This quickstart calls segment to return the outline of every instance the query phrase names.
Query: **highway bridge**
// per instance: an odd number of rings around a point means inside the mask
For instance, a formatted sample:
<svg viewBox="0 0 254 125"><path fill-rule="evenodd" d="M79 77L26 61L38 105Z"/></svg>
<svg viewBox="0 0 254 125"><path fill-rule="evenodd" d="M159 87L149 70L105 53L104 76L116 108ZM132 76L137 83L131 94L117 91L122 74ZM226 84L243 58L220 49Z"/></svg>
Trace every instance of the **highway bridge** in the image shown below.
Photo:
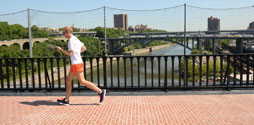
<svg viewBox="0 0 254 125"><path fill-rule="evenodd" d="M184 39L186 38L186 48L189 49L193 49L194 47L194 41L196 41L198 45L198 49L201 50L201 47L204 42L209 41L209 43L208 44L213 46L215 53L215 47L216 41L224 39L227 39L236 40L237 48L238 46L237 50L239 50L239 54L243 52L243 43L244 41L249 42L254 40L254 39L253 35L249 34L239 35L240 34L235 35L217 34L209 34L199 33L201 34L186 33L186 37L183 36L180 31L179 34L163 33L154 33L148 32L150 33L144 33L128 34L130 35L126 37L112 38L108 38L107 40L108 48L110 52L110 54L114 54L118 53L121 49L135 43L139 43L144 47L152 41L155 40L161 40L171 42L184 46ZM192 42L192 46L190 47L188 42ZM105 39L101 39L102 41ZM127 43L125 42L128 41ZM119 45L121 46L116 46Z"/></svg>

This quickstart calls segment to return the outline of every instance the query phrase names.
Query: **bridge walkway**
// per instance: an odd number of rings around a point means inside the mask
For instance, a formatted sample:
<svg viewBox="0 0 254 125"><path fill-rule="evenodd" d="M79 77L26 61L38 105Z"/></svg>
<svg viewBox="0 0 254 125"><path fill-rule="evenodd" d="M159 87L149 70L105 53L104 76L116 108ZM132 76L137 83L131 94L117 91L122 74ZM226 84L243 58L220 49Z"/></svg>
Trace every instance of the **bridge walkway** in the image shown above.
<svg viewBox="0 0 254 125"><path fill-rule="evenodd" d="M148 92L133 92L132 94L124 92L113 93L113 92L108 93L105 100L102 104L98 105L98 96L93 92L73 93L70 106L61 106L56 103L56 99L64 95L64 93L61 94L57 93L48 93L43 95L34 93L30 94L22 93L12 93L9 95L6 93L0 93L0 101L1 99L0 108L0 124L99 124L103 125L112 124L253 124L254 116L254 109L253 105L254 101L254 97L253 90L249 91L249 93L242 93L242 92L247 90L241 90L241 94L236 92L234 93L228 91L221 93L217 91L214 93L206 94L198 92L183 92L179 93L171 92L166 93Z"/></svg>

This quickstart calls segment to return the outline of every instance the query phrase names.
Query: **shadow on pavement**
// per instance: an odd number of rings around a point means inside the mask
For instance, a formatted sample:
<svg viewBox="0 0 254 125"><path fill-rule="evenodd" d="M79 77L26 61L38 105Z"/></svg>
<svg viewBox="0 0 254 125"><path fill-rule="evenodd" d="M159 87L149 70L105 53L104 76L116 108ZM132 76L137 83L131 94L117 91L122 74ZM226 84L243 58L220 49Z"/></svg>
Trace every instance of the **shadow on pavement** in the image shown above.
<svg viewBox="0 0 254 125"><path fill-rule="evenodd" d="M19 102L22 104L34 106L39 106L43 105L50 106L62 106L56 102L53 102L49 100L37 100L39 101L27 102ZM85 105L100 105L97 103L92 103L88 104L70 104L70 106Z"/></svg>

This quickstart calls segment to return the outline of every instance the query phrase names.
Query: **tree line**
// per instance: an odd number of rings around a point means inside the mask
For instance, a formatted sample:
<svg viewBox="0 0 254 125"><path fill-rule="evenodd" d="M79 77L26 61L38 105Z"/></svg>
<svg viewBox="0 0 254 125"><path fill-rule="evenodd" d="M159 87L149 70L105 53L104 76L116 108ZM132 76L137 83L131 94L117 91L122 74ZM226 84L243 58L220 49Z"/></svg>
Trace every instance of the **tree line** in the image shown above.
<svg viewBox="0 0 254 125"><path fill-rule="evenodd" d="M25 39L29 37L28 29L19 24L17 24L9 25L8 22L0 22L0 40L4 40L21 39ZM45 38L49 37L49 33L51 32L43 30L42 30L35 25L34 24L31 28L32 33L32 37L35 38Z"/></svg>

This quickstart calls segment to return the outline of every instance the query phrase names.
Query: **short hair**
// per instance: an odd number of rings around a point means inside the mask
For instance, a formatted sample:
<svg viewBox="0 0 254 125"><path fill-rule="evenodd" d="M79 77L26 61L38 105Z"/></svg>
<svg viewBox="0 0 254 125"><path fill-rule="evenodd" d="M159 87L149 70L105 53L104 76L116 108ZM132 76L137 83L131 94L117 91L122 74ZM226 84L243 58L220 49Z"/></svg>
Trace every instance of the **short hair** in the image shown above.
<svg viewBox="0 0 254 125"><path fill-rule="evenodd" d="M71 34L73 31L72 27L68 26L66 26L63 28L63 32L66 31L70 32Z"/></svg>

